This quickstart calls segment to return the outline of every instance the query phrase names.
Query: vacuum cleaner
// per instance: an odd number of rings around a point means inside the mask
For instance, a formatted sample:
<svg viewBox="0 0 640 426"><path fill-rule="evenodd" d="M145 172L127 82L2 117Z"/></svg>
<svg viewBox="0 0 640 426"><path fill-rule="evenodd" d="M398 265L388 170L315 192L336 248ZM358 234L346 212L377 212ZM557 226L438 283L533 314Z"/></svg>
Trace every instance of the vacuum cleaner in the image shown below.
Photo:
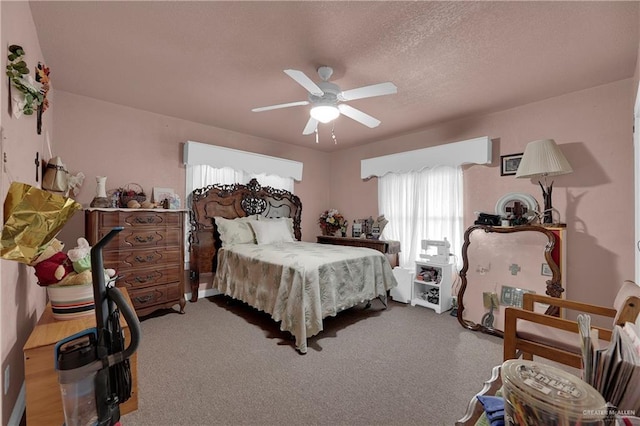
<svg viewBox="0 0 640 426"><path fill-rule="evenodd" d="M62 398L65 421L64 426L108 426L120 424L120 412L119 405L130 398L132 381L129 359L138 348L141 338L140 324L136 314L114 283L115 279L105 282L105 278L102 251L103 247L124 228L115 227L91 248L91 265L95 310L96 327L82 331L57 343L55 347L55 363L58 374ZM130 330L130 341L126 349L124 334L120 324L120 313L125 320Z"/></svg>

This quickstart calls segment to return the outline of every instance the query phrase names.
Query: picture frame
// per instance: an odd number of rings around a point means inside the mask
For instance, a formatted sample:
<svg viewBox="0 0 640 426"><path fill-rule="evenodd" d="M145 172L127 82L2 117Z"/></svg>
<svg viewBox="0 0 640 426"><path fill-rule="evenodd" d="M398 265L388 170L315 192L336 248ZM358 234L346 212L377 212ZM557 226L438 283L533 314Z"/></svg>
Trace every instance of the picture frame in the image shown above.
<svg viewBox="0 0 640 426"><path fill-rule="evenodd" d="M157 203L161 202L165 199L172 199L175 195L175 190L171 188L153 187L153 201Z"/></svg>
<svg viewBox="0 0 640 426"><path fill-rule="evenodd" d="M524 153L516 153L518 154L501 155L501 176L508 176L515 175L517 171L519 165Z"/></svg>
<svg viewBox="0 0 640 426"><path fill-rule="evenodd" d="M541 275L546 276L553 276L553 272L549 265L546 263L542 263L541 266Z"/></svg>
<svg viewBox="0 0 640 426"><path fill-rule="evenodd" d="M530 290L514 287L508 286L502 286L501 293L500 304L504 306L512 306L522 308L523 297L525 293L536 293Z"/></svg>

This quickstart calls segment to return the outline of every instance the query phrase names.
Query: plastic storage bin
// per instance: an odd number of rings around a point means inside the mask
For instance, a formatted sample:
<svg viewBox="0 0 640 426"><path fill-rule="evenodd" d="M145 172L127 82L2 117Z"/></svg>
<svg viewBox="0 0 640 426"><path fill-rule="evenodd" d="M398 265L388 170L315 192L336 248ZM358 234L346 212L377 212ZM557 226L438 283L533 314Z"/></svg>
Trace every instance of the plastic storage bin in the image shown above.
<svg viewBox="0 0 640 426"><path fill-rule="evenodd" d="M532 361L518 359L505 361L502 366L503 393L505 401L505 424L522 426L557 425L567 426L578 425L584 426L603 425L607 412L606 402L597 390L576 376L554 367Z"/></svg>

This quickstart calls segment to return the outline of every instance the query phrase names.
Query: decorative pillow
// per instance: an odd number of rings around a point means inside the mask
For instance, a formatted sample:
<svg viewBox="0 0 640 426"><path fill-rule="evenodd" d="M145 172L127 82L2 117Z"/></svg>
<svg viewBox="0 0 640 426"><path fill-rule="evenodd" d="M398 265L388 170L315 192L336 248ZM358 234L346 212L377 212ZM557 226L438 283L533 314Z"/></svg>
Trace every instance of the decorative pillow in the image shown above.
<svg viewBox="0 0 640 426"><path fill-rule="evenodd" d="M256 237L257 244L267 244L283 242L293 242L294 240L289 229L286 221L282 220L261 220L257 221L253 221L249 222L251 227L252 227Z"/></svg>
<svg viewBox="0 0 640 426"><path fill-rule="evenodd" d="M267 218L260 216L258 216L258 220L262 222L283 222L285 223L291 237L292 241L295 241L295 234L293 224L293 219L288 217L274 218Z"/></svg>
<svg viewBox="0 0 640 426"><path fill-rule="evenodd" d="M238 218L233 220L220 217L214 217L215 223L217 227L222 247L225 247L237 244L255 244L255 239L253 231L249 224L256 221L249 218Z"/></svg>

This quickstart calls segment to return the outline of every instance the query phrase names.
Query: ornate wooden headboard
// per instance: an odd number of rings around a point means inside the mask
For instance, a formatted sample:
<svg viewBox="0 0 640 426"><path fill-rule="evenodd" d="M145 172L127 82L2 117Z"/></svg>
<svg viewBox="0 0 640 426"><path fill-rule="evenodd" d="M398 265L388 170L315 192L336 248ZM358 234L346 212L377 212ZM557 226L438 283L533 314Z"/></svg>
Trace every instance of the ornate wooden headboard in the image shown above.
<svg viewBox="0 0 640 426"><path fill-rule="evenodd" d="M197 301L200 274L214 272L217 265L217 252L220 247L219 236L212 217L220 216L229 219L233 219L257 214L267 218L278 217L289 217L293 219L294 232L297 240L301 240L301 218L302 206L300 198L288 191L261 186L256 179L252 179L248 184L212 185L195 190L191 193L189 201L191 205L190 218L191 228L189 240L190 244L190 275L192 295L191 302Z"/></svg>

